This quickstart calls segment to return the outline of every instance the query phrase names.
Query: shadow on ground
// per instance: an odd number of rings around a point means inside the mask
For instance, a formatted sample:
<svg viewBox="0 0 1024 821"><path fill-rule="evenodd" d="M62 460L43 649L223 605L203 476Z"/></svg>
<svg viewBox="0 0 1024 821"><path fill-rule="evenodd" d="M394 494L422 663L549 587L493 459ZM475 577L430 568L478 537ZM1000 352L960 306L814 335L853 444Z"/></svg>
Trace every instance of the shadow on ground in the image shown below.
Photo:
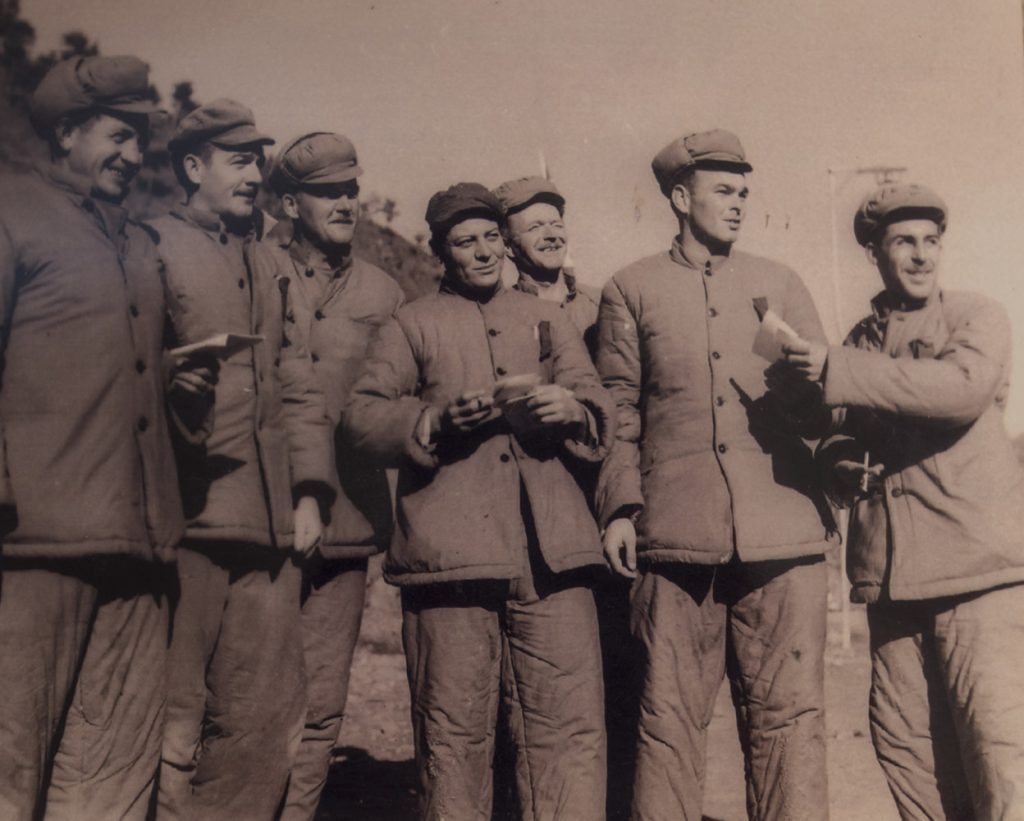
<svg viewBox="0 0 1024 821"><path fill-rule="evenodd" d="M337 748L316 817L318 821L326 821L343 818L347 821L410 821L416 818L416 774L413 760L383 761L375 759L364 749L353 747Z"/></svg>

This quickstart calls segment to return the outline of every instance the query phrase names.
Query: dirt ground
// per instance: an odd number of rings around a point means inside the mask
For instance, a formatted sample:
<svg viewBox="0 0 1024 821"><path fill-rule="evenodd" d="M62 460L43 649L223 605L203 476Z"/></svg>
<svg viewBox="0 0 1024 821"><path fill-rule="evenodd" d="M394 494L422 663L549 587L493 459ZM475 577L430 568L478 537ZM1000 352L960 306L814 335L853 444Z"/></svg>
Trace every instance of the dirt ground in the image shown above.
<svg viewBox="0 0 1024 821"><path fill-rule="evenodd" d="M408 711L409 701L399 635L400 610L396 591L379 580L378 559L370 588L363 633L354 664L344 727L319 817L352 821L403 821L415 818L415 785ZM863 608L853 609L852 651L845 652L841 649L839 612L830 613L826 679L830 813L832 821L887 821L898 818L870 744L867 722L869 675L866 626ZM721 687L708 742L708 782L704 811L706 821L741 821L745 816L742 756L736 735L734 715L727 687Z"/></svg>

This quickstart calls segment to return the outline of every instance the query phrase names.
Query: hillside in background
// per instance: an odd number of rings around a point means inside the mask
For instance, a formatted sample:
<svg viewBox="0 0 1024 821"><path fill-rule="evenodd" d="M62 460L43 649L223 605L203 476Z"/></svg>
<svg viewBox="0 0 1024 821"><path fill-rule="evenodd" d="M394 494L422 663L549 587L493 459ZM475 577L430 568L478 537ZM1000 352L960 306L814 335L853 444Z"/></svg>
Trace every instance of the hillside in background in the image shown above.
<svg viewBox="0 0 1024 821"><path fill-rule="evenodd" d="M34 134L28 119L28 101L32 91L46 71L59 59L98 54L99 47L80 31L64 34L62 49L56 52L34 55L35 32L30 23L21 18L19 0L0 0L0 170L25 170L44 156L44 145ZM436 290L441 273L440 265L418 237L416 243L407 240L388 226L397 213L397 205L392 199L364 190L361 205L361 219L357 228L354 245L356 255L379 266L396 280L409 300ZM178 121L199 104L193 98L193 88L191 82L183 81L175 85L170 101L161 100L159 92L151 86L150 93L169 114L157 125L145 161L126 204L133 216L139 219L148 219L161 215L182 199L182 193L171 170L167 142ZM265 190L260 202L264 209L277 216L277 202L269 190Z"/></svg>

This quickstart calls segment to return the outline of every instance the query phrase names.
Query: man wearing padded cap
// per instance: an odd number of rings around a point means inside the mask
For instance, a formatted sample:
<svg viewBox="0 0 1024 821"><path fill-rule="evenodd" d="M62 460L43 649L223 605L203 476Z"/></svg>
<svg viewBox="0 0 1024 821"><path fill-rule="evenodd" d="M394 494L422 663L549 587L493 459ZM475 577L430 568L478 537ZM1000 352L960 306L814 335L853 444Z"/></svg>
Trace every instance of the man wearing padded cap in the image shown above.
<svg viewBox="0 0 1024 821"><path fill-rule="evenodd" d="M279 258L279 268L290 283L286 333L309 351L333 431L334 459L340 486L320 546L303 561L302 622L308 701L303 738L291 772L282 820L313 819L328 773L332 750L337 742L345 706L350 668L361 622L366 584L367 557L386 547L393 526L390 493L383 469L372 464L347 444L340 430L340 417L381 324L392 317L404 300L400 287L384 271L352 255L352 243L359 216L359 167L354 146L345 136L320 131L298 137L281 149L270 178L286 216L268 236L267 243Z"/></svg>
<svg viewBox="0 0 1024 821"><path fill-rule="evenodd" d="M506 222L506 239L509 255L517 270L517 279L514 288L560 305L584 339L589 350L594 350L600 290L577 282L575 275L565 268L568 242L564 220L565 200L553 183L542 177L525 177L503 183L492 191L502 204Z"/></svg>
<svg viewBox="0 0 1024 821"><path fill-rule="evenodd" d="M577 333L556 305L501 286L504 251L501 203L481 184L461 183L432 196L426 212L432 247L445 266L441 291L405 306L384 326L346 412L344 422L355 446L399 469L397 527L384 565L387 580L402 587L403 626L423 820L491 817L494 740L503 657L507 658L522 716L528 776L520 802L539 819L589 819L604 817L605 742L597 622L587 570L603 563L599 535L582 493L563 462L563 457L600 461L613 433L610 402Z"/></svg>
<svg viewBox="0 0 1024 821"><path fill-rule="evenodd" d="M166 310L160 263L152 232L127 218L121 203L141 165L155 108L149 96L148 67L135 57L80 57L57 64L43 78L31 100L32 121L51 154L34 173L3 179L0 203L0 333L3 368L0 401L0 813L3 819L145 818L158 768L165 694L164 675L174 550L184 528L165 409L163 338ZM187 412L208 387L214 373L180 360L170 393ZM203 434L199 426L176 431L197 441Z"/></svg>
<svg viewBox="0 0 1024 821"><path fill-rule="evenodd" d="M289 280L281 274L272 251L259 241L261 226L254 202L260 186L264 147L273 141L255 128L251 110L232 100L217 100L186 115L169 144L173 166L186 194L186 203L155 222L166 264L175 345L196 344L223 333L259 337L253 346L224 352L212 400L213 428L203 448L180 447L177 453L187 530L179 556L180 598L176 607L170 656L169 699L159 790L158 818L273 818L283 794L301 731L305 703L299 602L301 577L298 561L315 547L334 496L330 430L321 393L303 339L288 336Z"/></svg>
<svg viewBox="0 0 1024 821"><path fill-rule="evenodd" d="M654 157L653 172L678 219L679 231L670 250L636 262L614 275L603 291L599 327L598 369L617 402L619 427L615 446L602 468L597 497L608 560L617 571L634 579L631 625L643 659L639 731L632 817L649 821L701 818L706 730L724 673L732 690L746 766L748 815L760 819L813 819L827 816L823 682L826 604L827 508L813 486L813 459L802 437L815 438L829 421L813 390L767 391L764 361L752 351L762 317L769 309L809 340L826 339L811 298L797 274L785 266L734 249L746 209L750 165L736 136L717 129L676 139ZM809 405L807 413L797 413L796 400Z"/></svg>
<svg viewBox="0 0 1024 821"><path fill-rule="evenodd" d="M872 313L855 326L841 349L802 341L786 354L793 371L822 386L827 404L844 409L840 428L820 446L818 457L836 501L852 507L847 565L854 601L867 602L873 668L870 719L875 749L902 818L1020 818L1024 807L1024 695L1018 678L1024 659L1024 476L1003 423L1012 348L1010 321L1002 305L978 294L939 289L939 266L948 208L935 193L921 185L886 185L867 197L855 216L853 231L880 275L885 289L872 300Z"/></svg>

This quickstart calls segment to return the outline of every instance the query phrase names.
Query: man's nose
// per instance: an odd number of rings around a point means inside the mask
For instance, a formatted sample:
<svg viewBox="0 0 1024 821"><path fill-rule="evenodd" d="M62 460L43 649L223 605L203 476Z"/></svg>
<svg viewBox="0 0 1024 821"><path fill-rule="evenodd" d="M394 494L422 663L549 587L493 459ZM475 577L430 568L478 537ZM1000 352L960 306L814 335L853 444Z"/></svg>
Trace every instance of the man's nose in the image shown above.
<svg viewBox="0 0 1024 821"><path fill-rule="evenodd" d="M129 140L122 145L120 153L123 161L136 166L141 165L143 153L137 138Z"/></svg>

